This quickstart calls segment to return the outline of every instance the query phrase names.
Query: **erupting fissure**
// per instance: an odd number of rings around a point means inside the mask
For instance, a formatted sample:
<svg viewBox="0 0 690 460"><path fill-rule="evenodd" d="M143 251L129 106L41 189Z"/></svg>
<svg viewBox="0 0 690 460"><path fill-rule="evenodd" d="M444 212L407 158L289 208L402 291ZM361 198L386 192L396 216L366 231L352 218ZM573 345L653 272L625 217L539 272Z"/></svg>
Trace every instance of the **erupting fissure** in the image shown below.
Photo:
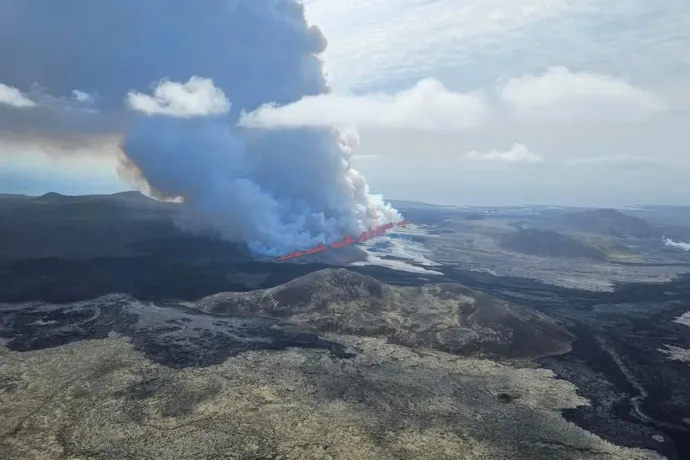
<svg viewBox="0 0 690 460"><path fill-rule="evenodd" d="M364 242L379 236L382 236L388 230L395 226L407 226L409 222L406 220L402 220L395 223L388 223L362 232L357 238L347 235L342 239L333 243L329 247L322 243L321 243L304 251L295 251L284 255L276 259L276 261L282 261L291 259L332 249L340 248L360 242Z"/></svg>

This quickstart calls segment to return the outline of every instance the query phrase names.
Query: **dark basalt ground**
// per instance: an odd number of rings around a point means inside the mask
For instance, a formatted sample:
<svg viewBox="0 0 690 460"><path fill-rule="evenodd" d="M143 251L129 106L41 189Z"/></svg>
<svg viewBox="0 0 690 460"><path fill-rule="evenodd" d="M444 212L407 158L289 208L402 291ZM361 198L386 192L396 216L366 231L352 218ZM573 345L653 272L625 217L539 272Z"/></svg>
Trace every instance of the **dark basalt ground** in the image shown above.
<svg viewBox="0 0 690 460"><path fill-rule="evenodd" d="M674 319L690 309L690 277L684 276L670 283L619 285L611 294L552 287L517 279L514 286L509 279L467 273L465 283L516 303L523 302L562 321L577 338L570 353L543 358L536 362L553 370L561 377L577 385L581 395L592 401L592 406L566 411L566 417L584 428L621 445L644 447L657 450L671 458L690 459L690 426L682 420L690 416L690 388L686 383L690 377L690 364L669 360L660 350L667 344L690 349L690 330L687 326L675 323ZM663 435L665 440L662 444L651 438L654 434Z"/></svg>
<svg viewBox="0 0 690 460"><path fill-rule="evenodd" d="M143 352L149 359L174 368L194 366L207 366L221 363L227 358L249 350L282 349L290 347L319 348L329 350L334 357L345 358L351 356L342 345L319 338L317 334L299 333L282 330L271 319L222 317L199 313L179 306L159 307L139 303L121 295L109 295L94 300L65 305L36 303L30 306L23 305L19 307L5 306L0 307L0 337L8 339L7 345L11 350L24 351L53 347L80 340L106 338L112 331L130 338L137 349Z"/></svg>
<svg viewBox="0 0 690 460"><path fill-rule="evenodd" d="M37 302L29 310L5 306L0 312L0 335L10 340L8 347L17 350L44 348L72 341L103 337L111 330L130 337L136 346L152 359L176 367L212 364L248 349L277 349L294 346L329 349L337 358L348 356L342 346L319 338L316 334L298 333L274 319L256 319L214 316L179 308L173 299L192 300L220 292L273 287L303 275L326 267L322 265L253 263L233 264L218 260L191 263L181 256L149 254L131 258L107 258L73 261L54 259L24 261L6 265L0 273L0 302ZM481 273L456 271L444 266L445 276L434 277L434 282L460 283L517 305L530 307L562 322L577 338L571 353L543 358L537 361L578 386L581 394L592 401L593 406L567 411L566 417L583 427L617 444L655 449L672 458L690 458L690 427L681 420L690 416L690 365L671 360L657 350L666 344L690 349L690 328L672 321L690 308L690 277L683 277L667 284L635 284L619 286L611 293L580 291L546 285L529 280L497 277ZM377 267L360 267L355 270L387 283L399 286L417 286L430 282L425 276ZM159 305L170 299L170 308L141 307L141 311L124 305L123 298L108 294L119 292L142 301L153 300ZM75 309L59 303L86 301L101 296L98 305ZM662 435L666 442L655 441L651 435Z"/></svg>
<svg viewBox="0 0 690 460"><path fill-rule="evenodd" d="M571 213L567 213L559 217L559 222L570 227L579 229L583 231L607 235L623 237L652 238L659 235L658 231L641 218L628 215L613 209L596 209Z"/></svg>
<svg viewBox="0 0 690 460"><path fill-rule="evenodd" d="M195 303L195 307L212 313L269 317L284 320L299 327L316 332L327 331L360 336L372 336L384 338L390 342L413 347L424 347L466 356L471 355L496 358L529 359L568 352L574 337L567 330L546 316L528 308L524 308L456 283L433 283L416 286L394 287L369 276L344 269L328 269L314 272L273 288L240 293L220 293L202 299Z"/></svg>
<svg viewBox="0 0 690 460"><path fill-rule="evenodd" d="M580 241L578 239L550 230L526 229L506 234L501 238L500 243L503 248L517 252L526 254L550 257L581 258L602 261L607 259L607 255L604 251Z"/></svg>

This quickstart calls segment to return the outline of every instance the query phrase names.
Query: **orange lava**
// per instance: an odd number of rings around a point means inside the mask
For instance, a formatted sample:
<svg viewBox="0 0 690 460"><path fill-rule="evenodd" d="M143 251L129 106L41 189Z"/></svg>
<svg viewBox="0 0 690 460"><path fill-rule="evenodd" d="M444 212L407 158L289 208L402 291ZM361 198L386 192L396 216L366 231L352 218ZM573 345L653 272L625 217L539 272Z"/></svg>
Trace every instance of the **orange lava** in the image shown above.
<svg viewBox="0 0 690 460"><path fill-rule="evenodd" d="M379 236L382 236L386 231L395 226L407 226L409 222L407 220L403 220L396 223L388 223L365 231L355 238L348 235L340 240L333 243L329 246L324 245L323 243L303 251L295 251L284 255L276 259L276 261L282 261L320 252L326 251L326 250L339 248L351 245L360 242L364 242Z"/></svg>

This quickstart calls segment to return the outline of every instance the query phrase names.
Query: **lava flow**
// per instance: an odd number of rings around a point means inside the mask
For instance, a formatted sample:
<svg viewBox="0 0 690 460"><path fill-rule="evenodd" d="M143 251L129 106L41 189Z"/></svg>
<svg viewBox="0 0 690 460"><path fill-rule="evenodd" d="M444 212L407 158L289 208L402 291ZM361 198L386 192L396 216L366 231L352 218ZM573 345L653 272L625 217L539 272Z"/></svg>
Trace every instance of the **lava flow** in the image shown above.
<svg viewBox="0 0 690 460"><path fill-rule="evenodd" d="M324 245L323 243L303 251L295 251L282 256L276 259L276 261L282 261L320 252L327 251L325 250L340 248L360 242L364 242L379 236L382 236L386 231L395 226L408 226L408 220L403 220L396 223L389 223L364 231L357 238L347 235L342 239L333 243L329 246Z"/></svg>

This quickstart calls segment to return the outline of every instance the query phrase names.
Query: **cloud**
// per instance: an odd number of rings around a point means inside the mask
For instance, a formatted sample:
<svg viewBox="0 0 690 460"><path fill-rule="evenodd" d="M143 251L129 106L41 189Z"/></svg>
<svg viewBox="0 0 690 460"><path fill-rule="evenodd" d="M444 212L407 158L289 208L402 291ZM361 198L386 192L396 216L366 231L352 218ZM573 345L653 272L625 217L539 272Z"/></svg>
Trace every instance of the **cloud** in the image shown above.
<svg viewBox="0 0 690 460"><path fill-rule="evenodd" d="M0 84L0 142L3 138L15 141L20 139L26 142L53 140L59 144L69 139L71 143L78 139L86 140L85 134L91 133L97 136L117 131L119 126L112 117L98 117L98 110L94 108L95 99L92 95L83 91L75 90L64 96L56 96L49 94L45 88L33 82L24 93L18 89L4 85ZM56 151L64 151L57 147Z"/></svg>
<svg viewBox="0 0 690 460"><path fill-rule="evenodd" d="M572 72L563 67L553 67L540 75L528 75L511 79L497 90L502 102L508 104L518 118L546 121L580 120L585 121L635 121L651 114L659 113L666 108L665 102L658 96L651 92L634 86L624 81L610 76L584 72Z"/></svg>
<svg viewBox="0 0 690 460"><path fill-rule="evenodd" d="M94 100L93 96L90 94L86 92L77 90L73 90L72 93L73 99L80 103L87 104L93 104Z"/></svg>
<svg viewBox="0 0 690 460"><path fill-rule="evenodd" d="M567 160L565 163L566 166L590 166L609 167L625 169L632 169L650 167L667 167L671 165L664 161L650 157L619 154L617 155L609 155L589 157Z"/></svg>
<svg viewBox="0 0 690 460"><path fill-rule="evenodd" d="M570 29L563 22L575 16L589 12L604 2L597 0L584 0L576 2L535 0L514 1L508 0L469 0L460 4L455 0L420 1L416 0L351 0L347 2L336 0L307 0L306 5L309 20L320 26L331 44L324 54L327 70L334 87L363 90L392 82L396 84L412 81L444 71L444 76L456 75L457 80L489 82L505 74L487 75L487 71L495 71L518 62L516 51L527 54L521 39L554 23L561 26L552 28L562 31ZM481 68L481 63L469 72L457 73L458 66L473 64L482 58L484 49L490 57L490 67ZM554 34L550 38L551 43L563 35ZM540 51L547 47L542 42Z"/></svg>
<svg viewBox="0 0 690 460"><path fill-rule="evenodd" d="M122 140L122 136L108 135L86 135L81 138L54 139L54 138L45 139L38 137L31 138L6 136L0 137L0 165L8 164L16 159L22 161L29 157L34 158L37 163L40 159L47 164L56 165L72 163L77 166L88 161L103 161L110 164L121 152L119 145Z"/></svg>
<svg viewBox="0 0 690 460"><path fill-rule="evenodd" d="M681 205L690 192L687 170L675 166L688 162L687 147L690 143L689 104L690 60L684 58L690 45L687 29L690 5L686 0L617 2L603 0L563 1L529 0L518 2L507 0L425 0L305 0L307 17L328 36L329 46L324 55L329 83L336 91L363 94L373 91L395 93L430 75L444 83L449 90L462 93L483 89L492 107L486 122L478 128L447 134L363 128L360 153L381 155L382 161L357 164L377 188L393 196L443 203L501 204L531 202L596 206L671 203ZM502 102L495 90L514 77L541 76L553 66L564 67L571 74L605 75L663 99L669 109L663 112L635 105L627 114L627 104L604 97L580 109L562 101L546 110L535 110L520 119L512 105ZM508 168L473 168L464 160L464 152L507 148L518 141L549 158L541 168L523 168L518 175ZM658 163L623 158L611 159L622 154L657 159ZM564 166L571 159L587 159L600 157L572 168ZM626 168L626 174L615 174L617 168Z"/></svg>
<svg viewBox="0 0 690 460"><path fill-rule="evenodd" d="M73 90L70 97L54 97L47 93L43 88L36 84L32 84L29 95L24 94L17 88L0 83L0 105L4 105L13 108L39 108L61 110L67 110L75 108L80 108L89 110L84 107L94 102L93 96L85 92L77 90Z"/></svg>
<svg viewBox="0 0 690 460"><path fill-rule="evenodd" d="M465 130L479 127L492 117L500 119L568 125L575 122L587 124L594 122L636 122L662 112L666 107L662 97L610 76L581 72L572 72L562 67L554 67L539 75L527 75L510 79L494 88L495 97L487 98L483 92L460 93L449 90L437 79L424 79L409 89L392 94L380 92L360 95L333 93L305 97L288 105L266 104L251 113L242 115L239 125L257 128L283 128L313 126L327 127L354 126L361 128L406 129L433 131Z"/></svg>
<svg viewBox="0 0 690 460"><path fill-rule="evenodd" d="M690 44L690 38L685 32L690 6L686 0L615 2L603 0L560 1L542 0L468 0L458 4L457 0L420 1L416 0L306 0L308 19L323 30L329 41L329 47L324 54L329 80L335 88L362 91L405 85L431 75L453 82L453 89L464 91L486 85L500 78L539 72L553 65L611 75L628 74L632 80L660 83L657 87L666 87L669 81L687 82L690 61L683 59Z"/></svg>
<svg viewBox="0 0 690 460"><path fill-rule="evenodd" d="M0 105L5 105L16 108L26 108L35 107L36 103L24 95L19 89L0 83Z"/></svg>
<svg viewBox="0 0 690 460"><path fill-rule="evenodd" d="M154 88L153 95L148 95L136 92L130 92L127 96L127 104L133 110L149 115L162 115L185 118L225 114L230 110L231 105L222 89L216 87L211 79L193 76L185 83L180 83L169 81L162 81Z"/></svg>
<svg viewBox="0 0 690 460"><path fill-rule="evenodd" d="M280 106L273 104L263 105L253 112L242 116L240 124L247 127L275 128L308 126L317 127L341 126L433 130L450 130L465 129L478 126L483 122L489 109L485 98L478 93L465 94L449 91L440 81L433 79L424 79L411 88L392 95L377 93L358 96L332 93L305 97L291 104Z"/></svg>
<svg viewBox="0 0 690 460"><path fill-rule="evenodd" d="M516 142L510 149L503 151L492 150L487 152L471 151L467 152L464 156L465 159L473 161L489 162L512 163L540 163L545 161L543 157L531 151L525 146Z"/></svg>

